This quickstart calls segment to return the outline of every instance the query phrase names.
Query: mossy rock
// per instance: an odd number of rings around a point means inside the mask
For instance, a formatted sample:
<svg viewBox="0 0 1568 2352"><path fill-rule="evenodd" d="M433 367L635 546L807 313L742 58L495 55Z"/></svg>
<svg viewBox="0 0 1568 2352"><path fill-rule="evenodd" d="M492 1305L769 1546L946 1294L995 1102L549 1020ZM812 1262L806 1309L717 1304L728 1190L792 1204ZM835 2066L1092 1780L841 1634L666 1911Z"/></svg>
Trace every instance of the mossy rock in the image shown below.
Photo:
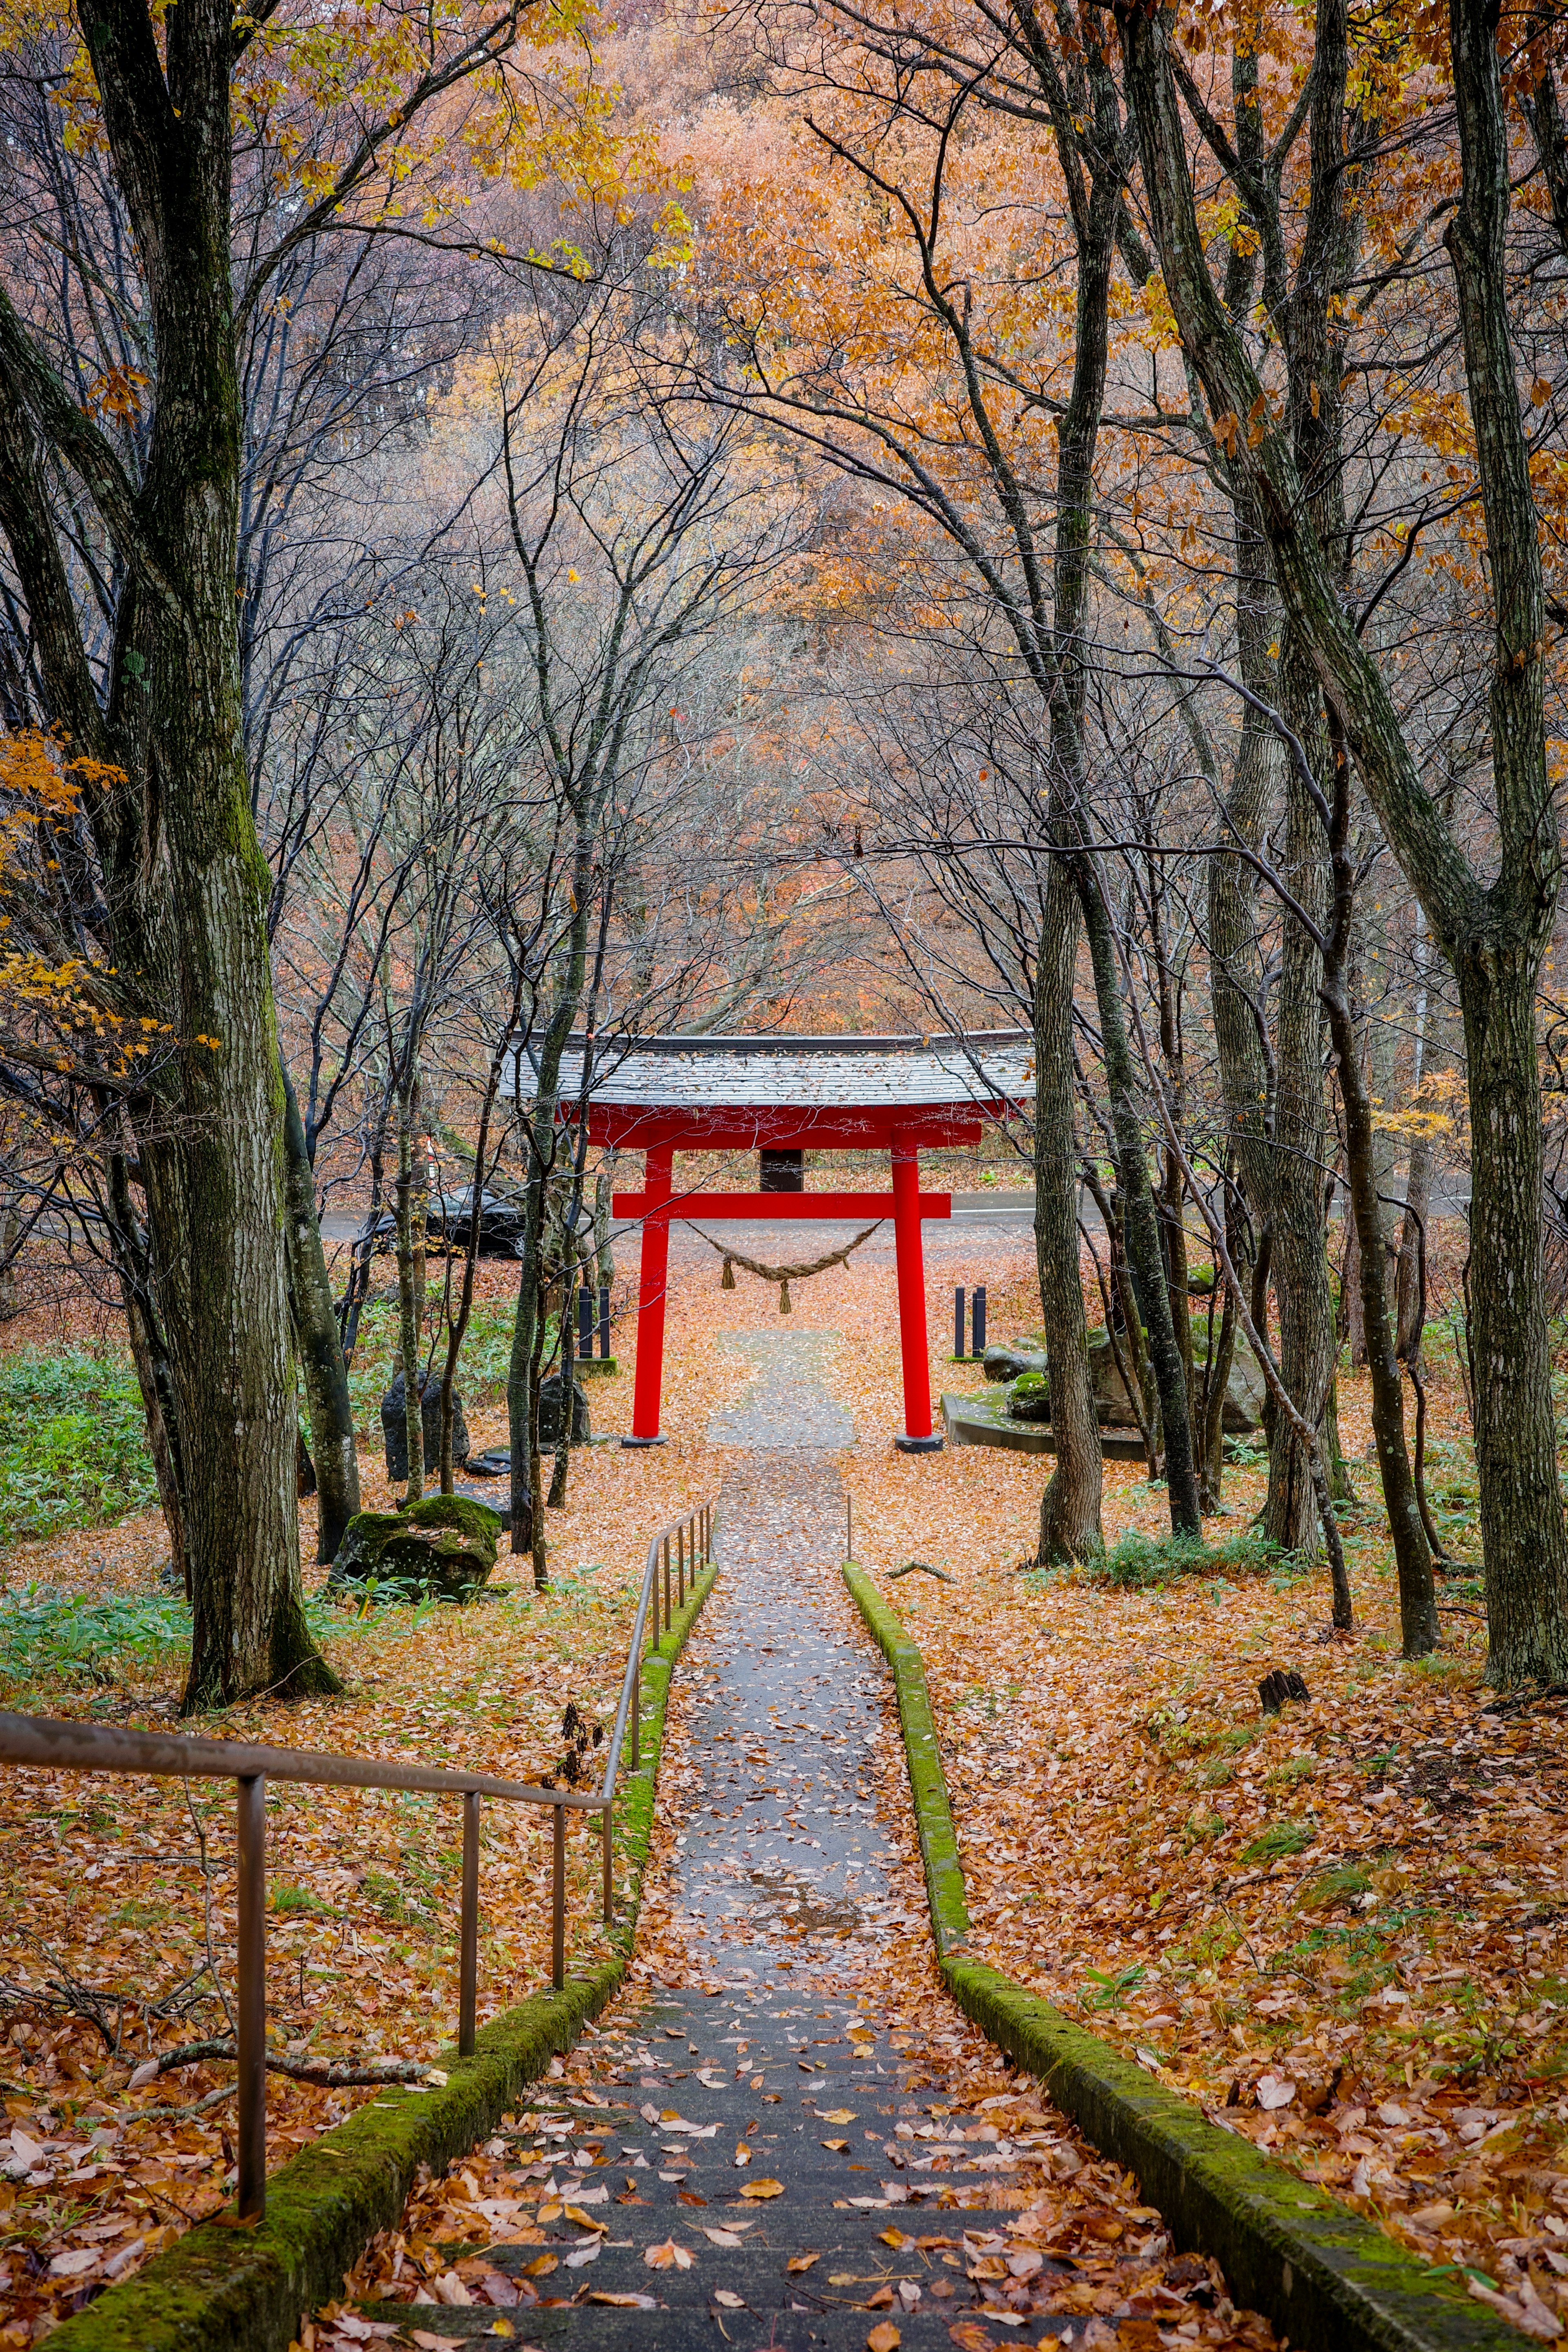
<svg viewBox="0 0 1568 2352"><path fill-rule="evenodd" d="M1011 1381L1007 1393L1006 1411L1009 1418L1025 1423L1048 1423L1050 1417L1050 1396L1048 1376L1043 1371L1031 1370L1021 1374Z"/></svg>
<svg viewBox="0 0 1568 2352"><path fill-rule="evenodd" d="M435 1495L395 1514L360 1513L349 1522L332 1569L331 1581L405 1585L440 1599L461 1601L483 1586L495 1567L501 1515L482 1503L459 1496Z"/></svg>

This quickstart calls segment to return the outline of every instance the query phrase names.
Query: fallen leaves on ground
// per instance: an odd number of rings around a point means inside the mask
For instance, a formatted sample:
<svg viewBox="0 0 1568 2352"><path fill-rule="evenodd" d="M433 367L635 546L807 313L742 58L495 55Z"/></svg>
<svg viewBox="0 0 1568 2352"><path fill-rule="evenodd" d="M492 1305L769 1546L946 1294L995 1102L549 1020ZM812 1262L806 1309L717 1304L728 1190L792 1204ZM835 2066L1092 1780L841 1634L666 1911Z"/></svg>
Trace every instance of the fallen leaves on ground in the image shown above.
<svg viewBox="0 0 1568 2352"><path fill-rule="evenodd" d="M847 1458L858 1557L884 1569L918 1556L947 1567L955 1585L910 1576L886 1589L925 1651L975 1919L974 1948L1091 2023L1213 2114L1379 2215L1436 2260L1474 2263L1478 2292L1539 2333L1568 2273L1555 1853L1564 1731L1556 1709L1483 1717L1476 1633L1461 1619L1436 1671L1400 1668L1382 1522L1368 1511L1352 1559L1363 1630L1353 1646L1320 1645L1321 1580L1118 1593L1072 1578L1021 1579L1048 1463L973 1450L909 1458L889 1443L902 1421L890 1250L872 1248L797 1292L795 1327L837 1329L829 1382L855 1413L858 1445ZM32 1774L11 1782L1 1819L3 1969L31 1993L12 2010L4 2296L30 2334L146 2260L226 2196L228 2108L187 2112L233 2074L205 2064L130 2092L131 2062L187 2035L185 2021L148 2018L144 1970L159 1997L202 1982L200 1851L181 1796L163 1785ZM701 1442L709 1413L746 1379L716 1321L718 1264L693 1251L677 1258L665 1378L666 1449L575 1455L569 1511L550 1520L557 1590L347 1633L333 1654L353 1685L343 1703L234 1710L236 1736L527 1769L543 1760L566 1696L605 1706L618 1672L626 1607L651 1530L715 1491L729 1457ZM922 2068L958 2086L947 2100L902 2104L897 2124L919 2146L982 2128L1041 2136L1051 2190L1016 2221L1026 2253L1074 2240L1084 2309L1128 2330L1181 2320L1187 2341L1237 2341L1230 2308L1201 2263L1196 2304L1127 2178L1097 2158L942 1999L927 1936L897 1727L890 1717L875 1761L888 1832L901 1848L885 1923L800 1931L833 1980L900 2036L911 2094ZM295 1790L274 1791L269 1992L280 2041L321 2052L432 2056L454 2022L457 1834L428 1801ZM517 2196L518 2142L497 2140L426 2182L355 2273L359 2290L434 2299L443 2277L484 2300L486 2244L542 2242L539 2192ZM487 1807L481 2011L531 1990L546 1969L545 1852ZM946 1365L948 1282L988 1283L994 1337L1036 1323L1027 1246L927 1229L935 1385L977 1388L977 1367ZM6 1573L93 1593L154 1587L162 1523L147 1517L13 1553ZM691 1775L680 1741L684 1675L678 1678L637 1980L679 1958L684 1944L658 1876ZM44 2003L45 1961L34 1936L73 1982L142 1984L112 2063L96 2029ZM371 2095L273 2080L268 2097L274 2164ZM231 1802L215 1792L196 1800L208 1846L218 1970L232 1969ZM1106 1533L1164 1519L1136 1465L1107 1465ZM129 1682L103 1702L45 1694L50 1710L166 1725L156 1691ZM636 1349L629 1322L616 1334L621 1372L590 1390L596 1430L626 1426ZM1313 1698L1260 1721L1255 1685L1273 1664L1299 1664ZM728 1329L777 1327L773 1295L749 1282L721 1301ZM572 1923L591 1950L593 1851L573 1840ZM1232 1527L1255 1505L1258 1476L1226 1473ZM1350 1450L1367 1439L1362 1388L1341 1392ZM518 2299L564 2275L570 2254L542 2256ZM563 2092L587 2085L593 2060L574 2052L554 2079ZM476 1447L505 1436L500 1414L469 1412ZM584 2301L649 2309L655 2298L583 2289ZM1305 1842L1243 1861L1276 1829ZM503 1556L497 1582L527 1577Z"/></svg>
<svg viewBox="0 0 1568 2352"><path fill-rule="evenodd" d="M131 2273L233 2196L234 2065L199 2062L157 2077L158 2053L228 2032L209 1967L203 1871L216 1974L232 1997L235 1946L234 1801L223 1784L181 1783L26 1770L8 1774L0 1815L0 1976L7 2035L0 2081L0 2302L18 2344ZM574 1455L568 1509L551 1516L552 1589L536 1595L528 1561L502 1552L488 1596L468 1608L383 1609L328 1641L349 1687L342 1700L234 1706L222 1724L229 1738L458 1765L533 1780L558 1750L565 1699L607 1717L616 1705L637 1585L652 1532L715 1492L716 1474L699 1448L672 1445L655 1454L596 1449ZM278 1784L268 1790L268 2010L273 2049L289 2060L432 2061L455 2033L460 1832L455 1800ZM550 1831L545 1815L487 1802L481 1815L479 2021L548 1979ZM162 1517L145 1513L111 1529L78 1531L9 1554L6 1577L89 1592L156 1591ZM0 1705L168 1731L176 1695L130 1668L110 1691L5 1686ZM268 2074L268 2162L275 2168L373 2095L373 2089L331 2089ZM568 1831L568 1922L584 1958L597 1954L598 1838ZM469 1412L475 1447L505 1441L504 1413ZM387 1507L392 1491L364 1450L365 1507ZM300 1519L306 1558L315 1544L310 1507Z"/></svg>
<svg viewBox="0 0 1568 2352"><path fill-rule="evenodd" d="M1364 1374L1341 1374L1341 1430L1363 1505L1344 1516L1358 1628L1351 1643L1327 1639L1327 1574L1185 1578L1155 1590L1120 1591L1088 1575L1026 1573L1048 1463L967 1448L913 1462L860 1446L849 1462L858 1554L922 1650L969 1891L973 1949L1122 2049L1205 2110L1384 2224L1434 2263L1470 2268L1476 2292L1532 2334L1568 2326L1568 1949L1561 1824L1568 1807L1568 1709L1559 1699L1499 1711L1483 1685L1484 1630L1471 1616L1446 1614L1442 1654L1416 1665L1400 1661L1397 1594L1373 1462ZM1105 1464L1105 1535L1168 1529L1165 1496L1132 1465ZM1262 1501L1263 1472L1229 1467L1216 1534L1240 1527ZM866 1415L879 1350L838 1356L829 1382ZM1300 1671L1311 1697L1265 1716L1257 1685L1277 1665ZM957 1578L953 1590L886 1570L924 1548ZM1436 1431L1457 1430L1461 1404L1452 1382L1433 1379ZM896 1353L879 1349L884 1419L898 1397ZM1010 1323L992 1307L994 1336L1035 1328L1037 1314Z"/></svg>

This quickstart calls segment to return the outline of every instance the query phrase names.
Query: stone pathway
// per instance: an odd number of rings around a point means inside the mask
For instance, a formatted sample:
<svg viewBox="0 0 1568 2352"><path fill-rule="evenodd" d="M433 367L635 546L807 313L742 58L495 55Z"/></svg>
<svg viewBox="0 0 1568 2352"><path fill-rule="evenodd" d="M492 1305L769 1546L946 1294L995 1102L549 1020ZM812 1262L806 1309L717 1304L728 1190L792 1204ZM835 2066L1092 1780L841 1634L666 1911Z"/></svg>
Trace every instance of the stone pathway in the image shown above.
<svg viewBox="0 0 1568 2352"><path fill-rule="evenodd" d="M773 1440L727 1477L720 1508L720 1578L677 1675L660 1780L661 1845L645 1901L635 1991L485 2154L469 2192L506 2231L418 2289L426 2306L405 2317L421 2346L509 2327L540 2347L666 2346L872 2352L989 2352L1004 2343L1152 2348L1159 2344L1268 2343L1261 2322L1236 2319L1206 2263L1173 2256L1158 2217L973 2030L939 1987L881 1661L861 1633L841 1581L843 1489L821 1434L847 1418L820 1386L829 1335L803 1331L734 1341L761 1370L756 1387L714 1420L712 1437L755 1426Z"/></svg>
<svg viewBox="0 0 1568 2352"><path fill-rule="evenodd" d="M838 1339L837 1333L810 1329L767 1329L728 1334L727 1348L753 1367L752 1381L732 1403L710 1421L707 1434L710 1444L754 1449L826 1450L852 1445L855 1434L850 1412L828 1394L823 1381L824 1367Z"/></svg>

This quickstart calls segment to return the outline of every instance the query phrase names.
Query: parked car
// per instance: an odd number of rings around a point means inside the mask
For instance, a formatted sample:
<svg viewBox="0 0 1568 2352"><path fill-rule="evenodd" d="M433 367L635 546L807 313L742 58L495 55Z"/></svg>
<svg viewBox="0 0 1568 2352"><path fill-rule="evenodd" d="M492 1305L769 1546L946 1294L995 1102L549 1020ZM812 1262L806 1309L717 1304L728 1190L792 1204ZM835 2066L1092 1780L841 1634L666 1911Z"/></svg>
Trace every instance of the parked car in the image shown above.
<svg viewBox="0 0 1568 2352"><path fill-rule="evenodd" d="M523 1245L524 1213L521 1203L500 1197L487 1188L481 1193L479 1251L480 1255L520 1255ZM465 1248L472 1214L472 1186L429 1196L426 1210L426 1235L431 1245ZM378 1219L374 1237L378 1252L395 1247L396 1224L395 1214L388 1211Z"/></svg>

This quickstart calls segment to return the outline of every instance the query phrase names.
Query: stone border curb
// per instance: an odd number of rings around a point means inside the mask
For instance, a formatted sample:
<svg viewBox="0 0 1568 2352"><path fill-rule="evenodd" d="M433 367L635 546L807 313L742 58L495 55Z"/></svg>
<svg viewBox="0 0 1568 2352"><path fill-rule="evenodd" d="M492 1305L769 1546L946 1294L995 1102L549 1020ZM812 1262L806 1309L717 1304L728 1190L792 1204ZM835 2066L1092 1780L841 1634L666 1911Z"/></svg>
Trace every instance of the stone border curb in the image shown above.
<svg viewBox="0 0 1568 2352"><path fill-rule="evenodd" d="M864 1570L847 1561L844 1580L893 1673L939 1966L952 1994L988 2037L1042 2081L1053 2100L1098 2149L1131 2171L1181 2242L1218 2258L1237 2305L1261 2311L1299 2352L1516 2352L1521 2333L1469 2298L1449 2273L1436 2273L1375 2225L1266 2156L1246 2138L1210 2123L1198 2108L1045 2001L965 1952L970 1926L961 1863L921 1652Z"/></svg>
<svg viewBox="0 0 1568 2352"><path fill-rule="evenodd" d="M641 1692L641 1769L622 1779L616 1845L631 1860L631 1887L610 1939L615 1956L556 1992L540 1992L481 2028L472 2059L444 2053L447 2085L426 2092L393 2085L268 2177L267 2217L254 2231L241 2228L229 2214L197 2225L132 2279L110 2289L50 2336L61 2352L288 2352L302 2315L341 2291L343 2277L376 2231L397 2221L420 2165L440 2169L491 2133L520 2094L607 2003L624 1979L633 1945L654 1813L655 1784L673 1666L715 1580L716 1563L704 1572L668 1633L645 1654Z"/></svg>

